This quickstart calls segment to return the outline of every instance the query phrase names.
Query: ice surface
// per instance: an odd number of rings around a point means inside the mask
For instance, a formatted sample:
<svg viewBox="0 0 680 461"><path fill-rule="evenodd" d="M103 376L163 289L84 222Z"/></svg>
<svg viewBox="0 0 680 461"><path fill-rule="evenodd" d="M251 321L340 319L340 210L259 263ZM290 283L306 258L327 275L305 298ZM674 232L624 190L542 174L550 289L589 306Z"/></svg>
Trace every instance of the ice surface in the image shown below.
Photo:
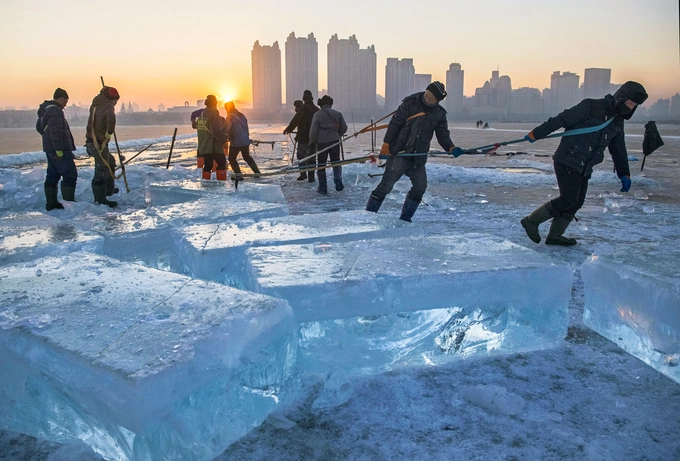
<svg viewBox="0 0 680 461"><path fill-rule="evenodd" d="M312 242L335 243L346 242L389 235L395 237L422 234L421 228L413 224L402 221L392 216L356 210L352 211L290 216L262 220L255 223L244 220L216 225L207 224L186 227L179 233L185 243L178 245L182 252L181 260L188 273L195 277L215 281L240 288L252 289L245 252L250 247Z"/></svg>
<svg viewBox="0 0 680 461"><path fill-rule="evenodd" d="M0 217L0 265L29 261L39 257L73 252L81 249L92 252L101 252L103 247L104 239L94 233L80 230L72 224L40 212L29 212L25 213L13 213Z"/></svg>
<svg viewBox="0 0 680 461"><path fill-rule="evenodd" d="M340 367L357 372L369 372L409 364L437 363L472 354L507 353L548 348L559 344L565 336L568 321L567 308L571 296L572 270L567 264L557 264L547 257L499 238L481 234L457 234L447 236L367 240L340 244L320 243L252 248L247 251L257 291L288 300L302 326L300 334L300 367L315 372Z"/></svg>
<svg viewBox="0 0 680 461"><path fill-rule="evenodd" d="M262 421L277 404L281 389L290 377L295 362L296 340L292 311L285 301L183 276L121 262L105 257L83 252L0 268L0 419L2 427L59 442L81 439L109 459L211 459Z"/></svg>
<svg viewBox="0 0 680 461"><path fill-rule="evenodd" d="M264 202L252 200L235 195L227 197L223 195L204 196L197 198L190 202L183 202L160 206L153 206L145 209L102 216L88 216L77 220L105 237L103 252L107 255L124 261L140 263L157 269L168 270L184 274L188 272L179 260L181 242L176 231L190 224L216 222L231 222L239 220L246 220L250 223L262 219L288 215L288 208L285 204Z"/></svg>
<svg viewBox="0 0 680 461"><path fill-rule="evenodd" d="M218 195L222 197L222 201L227 202L236 197L272 203L285 203L286 201L279 185L269 184L259 184L252 181L240 182L237 189L232 181L206 181L184 180L176 180L155 184L150 184L146 192L147 203L153 206L164 205L188 201L192 202L208 195Z"/></svg>
<svg viewBox="0 0 680 461"><path fill-rule="evenodd" d="M662 248L642 253L631 259L628 252L602 256L592 256L581 267L585 296L584 319L585 324L668 377L680 383L680 262L680 251L676 248Z"/></svg>

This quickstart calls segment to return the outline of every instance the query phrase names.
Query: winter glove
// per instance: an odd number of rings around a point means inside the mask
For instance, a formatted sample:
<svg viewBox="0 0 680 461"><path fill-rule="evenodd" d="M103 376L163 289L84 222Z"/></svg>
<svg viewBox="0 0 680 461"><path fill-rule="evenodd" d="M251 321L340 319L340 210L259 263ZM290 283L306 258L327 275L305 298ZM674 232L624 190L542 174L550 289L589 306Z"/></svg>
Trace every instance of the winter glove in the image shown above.
<svg viewBox="0 0 680 461"><path fill-rule="evenodd" d="M533 131L532 131L525 135L524 139L529 142L532 143L536 141L536 139L534 136Z"/></svg>
<svg viewBox="0 0 680 461"><path fill-rule="evenodd" d="M387 156L391 155L390 152L390 147L388 143L383 143L381 148L380 151L380 156Z"/></svg>
<svg viewBox="0 0 680 461"><path fill-rule="evenodd" d="M629 176L624 176L619 179L621 179L622 187L619 192L628 192L630 189L632 185L632 181Z"/></svg>
<svg viewBox="0 0 680 461"><path fill-rule="evenodd" d="M57 160L61 160L63 156L63 151L59 150L56 151Z"/></svg>
<svg viewBox="0 0 680 461"><path fill-rule="evenodd" d="M453 158L457 158L460 156L464 154L464 150L462 148L458 147L453 147L448 151L455 157Z"/></svg>

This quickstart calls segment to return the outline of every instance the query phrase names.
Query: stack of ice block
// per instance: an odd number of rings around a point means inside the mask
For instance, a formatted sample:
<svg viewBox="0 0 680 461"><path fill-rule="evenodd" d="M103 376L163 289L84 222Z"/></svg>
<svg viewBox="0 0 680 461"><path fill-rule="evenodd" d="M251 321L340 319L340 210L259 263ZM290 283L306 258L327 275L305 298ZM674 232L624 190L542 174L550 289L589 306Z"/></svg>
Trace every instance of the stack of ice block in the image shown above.
<svg viewBox="0 0 680 461"><path fill-rule="evenodd" d="M275 406L292 373L296 358L296 331L291 309L284 301L215 284L82 252L67 256L51 257L0 268L0 423L4 428L59 442L81 439L109 459L210 460L261 422Z"/></svg>

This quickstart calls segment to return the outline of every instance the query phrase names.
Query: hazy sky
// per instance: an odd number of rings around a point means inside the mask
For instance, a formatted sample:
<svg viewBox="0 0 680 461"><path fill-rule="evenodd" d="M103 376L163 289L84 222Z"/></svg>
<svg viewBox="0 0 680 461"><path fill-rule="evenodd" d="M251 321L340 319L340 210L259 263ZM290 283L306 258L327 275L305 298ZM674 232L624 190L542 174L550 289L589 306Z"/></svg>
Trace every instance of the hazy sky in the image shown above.
<svg viewBox="0 0 680 461"><path fill-rule="evenodd" d="M413 58L417 73L431 73L434 79L443 80L450 63L459 62L465 72L465 95L472 96L497 67L502 75L510 75L513 87L548 88L552 71L571 71L583 78L585 68L596 67L612 68L612 83L638 80L649 90L651 102L680 92L679 11L678 0L473 0L307 1L239 0L165 1L147 0L0 0L0 106L35 107L45 99L50 99L57 85L67 90L73 103L89 104L100 87L99 75L103 75L107 84L117 87L124 101L137 102L142 108L192 104L209 93L228 95L244 101L251 101L251 51L255 40L266 46L278 40L285 66L285 40L291 32L302 38L313 32L319 45L319 88L326 88L326 48L332 33L343 39L355 34L362 49L375 44L378 61L378 93L383 94L386 58Z"/></svg>

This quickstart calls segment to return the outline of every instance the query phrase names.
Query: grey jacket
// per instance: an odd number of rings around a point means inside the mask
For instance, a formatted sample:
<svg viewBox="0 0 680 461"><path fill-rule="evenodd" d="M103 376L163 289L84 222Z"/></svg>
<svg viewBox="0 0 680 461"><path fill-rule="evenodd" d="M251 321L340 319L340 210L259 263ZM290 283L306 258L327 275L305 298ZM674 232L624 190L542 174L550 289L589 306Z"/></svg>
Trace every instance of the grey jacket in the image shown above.
<svg viewBox="0 0 680 461"><path fill-rule="evenodd" d="M340 112L333 109L328 105L324 105L321 109L314 114L311 125L309 139L309 144L332 143L339 141L343 135L347 132L347 126L343 116Z"/></svg>

